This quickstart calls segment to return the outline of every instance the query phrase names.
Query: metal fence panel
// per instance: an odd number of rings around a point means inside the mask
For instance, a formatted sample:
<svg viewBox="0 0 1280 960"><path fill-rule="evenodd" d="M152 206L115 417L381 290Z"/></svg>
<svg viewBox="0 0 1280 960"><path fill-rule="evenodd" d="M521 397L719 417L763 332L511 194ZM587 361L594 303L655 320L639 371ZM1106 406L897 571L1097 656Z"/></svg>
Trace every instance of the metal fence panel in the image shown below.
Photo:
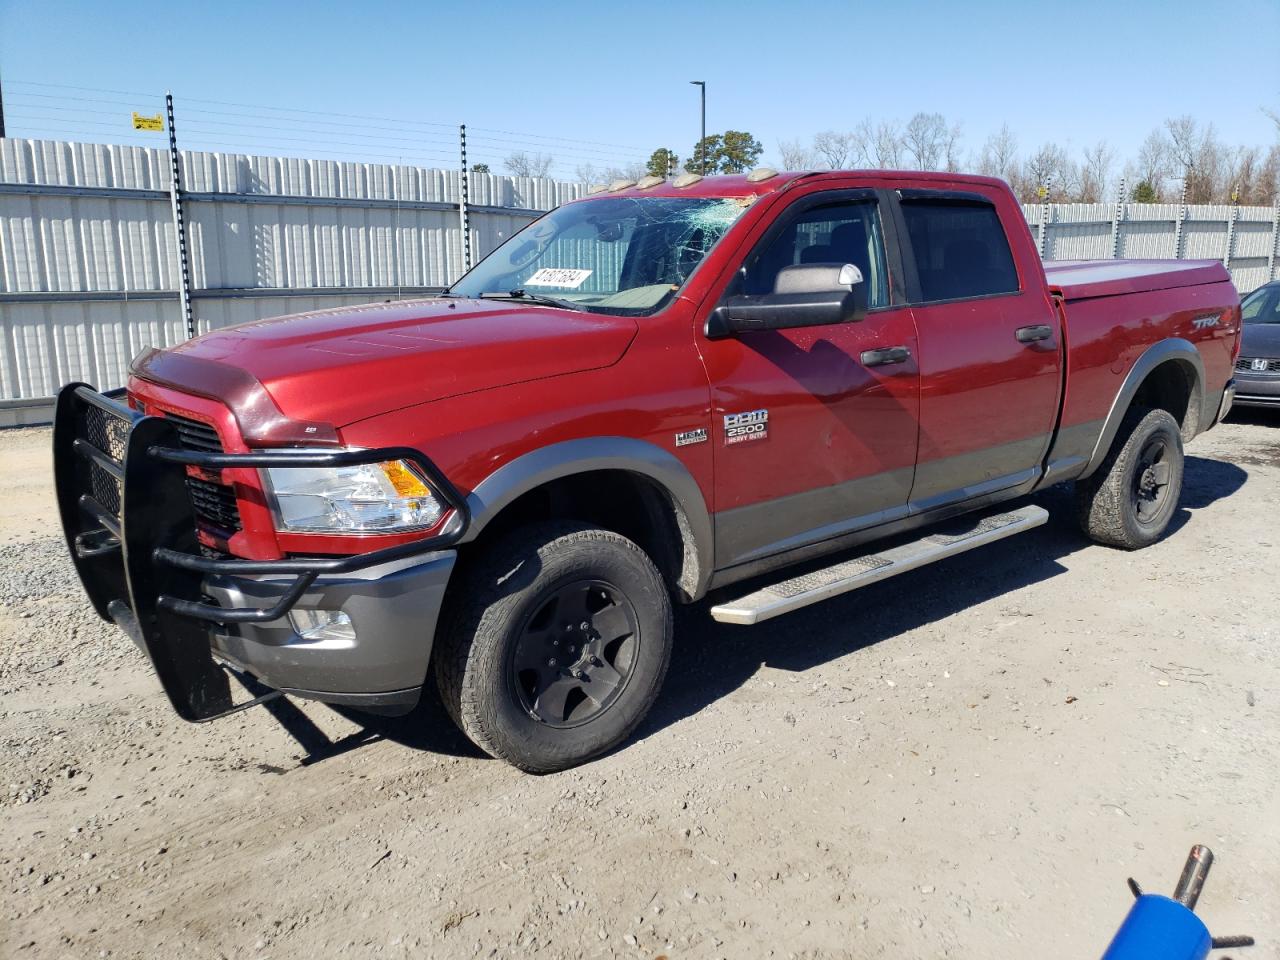
<svg viewBox="0 0 1280 960"><path fill-rule="evenodd" d="M128 359L145 345L172 345L186 336L176 298L180 275L170 199L168 152L140 147L0 138L0 425L6 403L50 397L63 382L83 379L105 389L121 384ZM456 279L463 269L459 171L379 164L183 151L181 159L195 322L199 332L275 315L368 301L412 297ZM1177 247L1179 204L1105 204L1024 205L1023 212L1037 239L1045 209L1044 252L1046 259L1101 259L1116 255L1127 258L1228 258L1233 279L1242 294L1273 278L1277 261L1276 210L1267 207L1187 206ZM481 257L544 211L585 194L585 186L546 179L470 174L470 250Z"/></svg>

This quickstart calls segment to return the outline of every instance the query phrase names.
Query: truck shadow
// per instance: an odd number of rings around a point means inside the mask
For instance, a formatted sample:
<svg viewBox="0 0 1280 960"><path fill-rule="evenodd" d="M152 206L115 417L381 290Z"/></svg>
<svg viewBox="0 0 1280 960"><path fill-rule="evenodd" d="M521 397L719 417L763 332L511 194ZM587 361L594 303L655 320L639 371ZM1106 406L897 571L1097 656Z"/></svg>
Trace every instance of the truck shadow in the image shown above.
<svg viewBox="0 0 1280 960"><path fill-rule="evenodd" d="M766 665L796 674L1025 587L1044 582L1067 571L1059 560L1092 546L1075 525L1070 489L1054 488L1025 500L1047 508L1051 517L1044 527L887 580L753 627L723 625L709 619L715 597L676 610L676 640L671 666L659 700L634 737L649 736L734 692ZM301 765L309 765L382 740L450 756L488 758L453 725L429 680L421 702L408 716L382 717L342 707L329 707L361 728L346 737L332 741L289 700L276 701L272 713L307 752ZM1168 532L1175 536L1195 512L1238 490L1249 478L1244 468L1225 462L1188 455L1182 499ZM728 589L744 593L750 583ZM828 557L815 565L835 562Z"/></svg>
<svg viewBox="0 0 1280 960"><path fill-rule="evenodd" d="M270 701L262 706L305 752L298 766L310 766L382 740L390 740L409 747L449 756L487 758L454 724L441 703L429 677L421 699L412 712L399 716L382 716L339 705L326 705L329 709L360 728L345 736L333 739L320 728L295 701L287 698ZM239 680L251 696L259 696L271 690L248 677L240 676Z"/></svg>
<svg viewBox="0 0 1280 960"><path fill-rule="evenodd" d="M1043 583L1067 571L1060 560L1094 545L1075 526L1071 490L1054 488L1022 501L1043 506L1051 515L1045 527L898 576L762 624L749 627L720 624L710 619L709 610L714 598L677 610L677 637L671 666L661 698L636 735L649 736L731 694L765 666L798 673L1028 586ZM1240 489L1249 474L1234 464L1188 455L1181 504L1171 521L1168 535L1175 536L1195 512ZM742 594L750 584L728 589Z"/></svg>
<svg viewBox="0 0 1280 960"><path fill-rule="evenodd" d="M1280 427L1280 408L1234 406L1225 421L1228 424L1238 424L1276 427Z"/></svg>

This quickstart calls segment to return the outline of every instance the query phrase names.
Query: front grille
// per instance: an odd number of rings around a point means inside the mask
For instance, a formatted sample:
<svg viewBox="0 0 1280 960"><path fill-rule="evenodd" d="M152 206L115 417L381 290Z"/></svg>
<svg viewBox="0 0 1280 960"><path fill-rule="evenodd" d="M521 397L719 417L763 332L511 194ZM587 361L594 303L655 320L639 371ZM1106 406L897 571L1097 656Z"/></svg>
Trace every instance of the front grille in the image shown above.
<svg viewBox="0 0 1280 960"><path fill-rule="evenodd" d="M1261 370L1255 369L1253 365L1255 358L1247 357L1240 357L1237 361L1235 367L1237 371L1249 373L1280 373L1280 359L1266 359L1266 368Z"/></svg>
<svg viewBox="0 0 1280 960"><path fill-rule="evenodd" d="M129 427L128 423L96 407L86 405L82 428L84 440L109 456L118 463L124 463ZM88 466L92 496L106 511L118 517L122 514L122 493L119 482L96 463L89 461Z"/></svg>
<svg viewBox="0 0 1280 960"><path fill-rule="evenodd" d="M211 425L172 414L168 414L168 419L174 424L178 431L181 444L186 448L191 450L209 452L224 452L216 430Z"/></svg>
<svg viewBox="0 0 1280 960"><path fill-rule="evenodd" d="M241 521L236 498L233 490L229 487L199 478L188 476L187 481L188 490L197 517L224 531L237 531L241 529Z"/></svg>
<svg viewBox="0 0 1280 960"><path fill-rule="evenodd" d="M243 528L235 492L231 487L188 474L187 487L198 525L221 539L226 539ZM165 415L178 431L180 444L186 449L204 452L223 452L223 447L216 431L211 425L170 413Z"/></svg>

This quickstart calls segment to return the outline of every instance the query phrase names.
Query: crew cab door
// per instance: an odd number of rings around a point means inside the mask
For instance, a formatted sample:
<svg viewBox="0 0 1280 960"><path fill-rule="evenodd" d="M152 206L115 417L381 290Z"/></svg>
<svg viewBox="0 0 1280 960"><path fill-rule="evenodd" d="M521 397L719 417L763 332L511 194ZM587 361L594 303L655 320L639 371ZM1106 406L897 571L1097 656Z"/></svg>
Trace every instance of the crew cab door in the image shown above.
<svg viewBox="0 0 1280 960"><path fill-rule="evenodd" d="M742 332L719 338L699 337L710 384L713 416L716 566L721 569L905 515L914 472L918 406L916 340L910 309L905 305L893 218L886 211L887 195L872 189L834 189L830 179L821 186L797 190L785 208L756 228L736 254L734 271L705 309L734 294L769 294L782 267L806 263L852 263L859 268L867 288L868 312L861 321L817 326Z"/></svg>
<svg viewBox="0 0 1280 960"><path fill-rule="evenodd" d="M919 339L920 397L919 455L910 499L913 514L1011 488L1031 487L1038 478L1057 418L1062 381L1060 317L1046 290L1042 269L1021 214L1006 191L965 182L960 190L899 190L895 199L912 313Z"/></svg>

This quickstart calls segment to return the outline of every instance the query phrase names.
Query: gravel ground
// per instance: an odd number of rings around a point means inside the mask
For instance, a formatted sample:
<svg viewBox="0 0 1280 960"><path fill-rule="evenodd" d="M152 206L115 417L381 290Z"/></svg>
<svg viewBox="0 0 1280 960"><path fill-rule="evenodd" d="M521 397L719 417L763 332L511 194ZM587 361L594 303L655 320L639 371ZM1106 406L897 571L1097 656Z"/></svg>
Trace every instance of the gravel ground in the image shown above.
<svg viewBox="0 0 1280 960"><path fill-rule="evenodd" d="M204 727L177 720L130 642L91 614L56 535L45 430L0 432L0 900L0 957L507 957L1083 957L1099 955L1130 904L1126 875L1168 893L1192 842L1208 843L1219 857L1199 909L1214 932L1259 937L1240 957L1280 958L1280 668L1276 570L1280 555L1280 416L1239 416L1190 445L1183 506L1166 541L1135 555L1090 545L1074 531L1064 493L1039 498L1054 514L1049 526L754 628L713 625L703 605L681 612L675 660L661 701L632 744L582 769L537 779L478 755L430 701L408 718L384 721L309 703L251 711Z"/></svg>

